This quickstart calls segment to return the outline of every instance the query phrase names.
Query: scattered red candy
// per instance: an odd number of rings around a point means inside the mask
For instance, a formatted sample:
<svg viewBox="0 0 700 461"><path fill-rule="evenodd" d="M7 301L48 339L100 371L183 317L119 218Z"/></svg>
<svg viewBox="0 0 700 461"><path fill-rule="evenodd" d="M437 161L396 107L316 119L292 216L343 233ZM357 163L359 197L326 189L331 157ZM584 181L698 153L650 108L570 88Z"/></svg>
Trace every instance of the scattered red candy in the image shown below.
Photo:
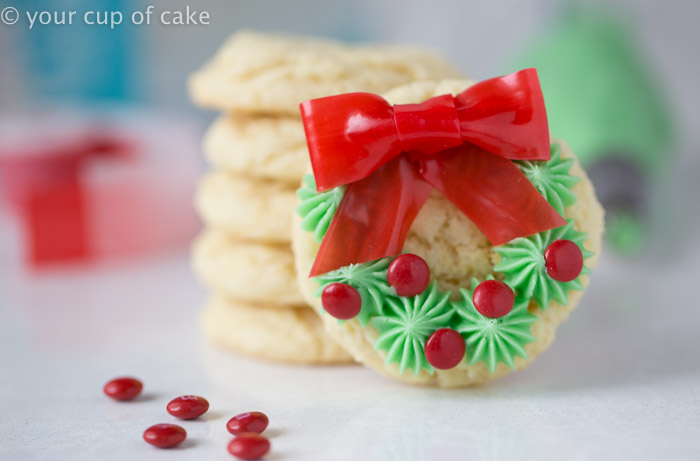
<svg viewBox="0 0 700 461"><path fill-rule="evenodd" d="M143 439L150 444L160 448L170 448L180 444L184 441L187 435L185 429L177 425L171 424L157 424L150 427L143 433Z"/></svg>
<svg viewBox="0 0 700 461"><path fill-rule="evenodd" d="M143 388L143 385L141 381L132 377L120 377L112 380L105 384L102 391L108 396L116 400L122 401L131 400L140 394Z"/></svg>
<svg viewBox="0 0 700 461"><path fill-rule="evenodd" d="M259 459L265 455L270 449L270 443L268 439L256 433L242 433L231 441L228 446L228 450L230 453L238 458L246 460L254 460Z"/></svg>
<svg viewBox="0 0 700 461"><path fill-rule="evenodd" d="M425 348L425 356L428 362L434 367L438 369L450 369L458 365L462 360L464 356L466 347L465 342L461 334L454 330L449 328L443 328L437 330L431 334L426 343Z"/></svg>
<svg viewBox="0 0 700 461"><path fill-rule="evenodd" d="M544 253L546 268L549 276L558 281L563 282L568 282L573 280L580 275L583 265L583 256L581 250L577 244L569 240L556 240L550 244Z"/></svg>
<svg viewBox="0 0 700 461"><path fill-rule="evenodd" d="M267 427L269 423L269 419L264 413L255 411L253 412L247 412L239 414L230 419L227 424L227 429L231 434L236 435L243 433L262 433Z"/></svg>
<svg viewBox="0 0 700 461"><path fill-rule="evenodd" d="M399 296L415 296L423 292L428 286L430 279L430 271L426 262L419 256L412 254L402 254L393 260L388 269L387 278L389 285L393 287Z"/></svg>
<svg viewBox="0 0 700 461"><path fill-rule="evenodd" d="M498 318L507 315L513 308L515 299L513 291L506 283L495 280L487 280L480 283L473 292L473 302L477 311L483 315L490 318Z"/></svg>
<svg viewBox="0 0 700 461"><path fill-rule="evenodd" d="M168 413L178 418L187 420L196 418L204 414L209 408L209 404L207 400L200 396L188 395L184 395L176 398L170 401L166 408Z"/></svg>
<svg viewBox="0 0 700 461"><path fill-rule="evenodd" d="M361 309L361 298L357 290L353 287L344 283L332 283L324 288L321 298L324 310L337 319L346 320L351 319L357 315Z"/></svg>

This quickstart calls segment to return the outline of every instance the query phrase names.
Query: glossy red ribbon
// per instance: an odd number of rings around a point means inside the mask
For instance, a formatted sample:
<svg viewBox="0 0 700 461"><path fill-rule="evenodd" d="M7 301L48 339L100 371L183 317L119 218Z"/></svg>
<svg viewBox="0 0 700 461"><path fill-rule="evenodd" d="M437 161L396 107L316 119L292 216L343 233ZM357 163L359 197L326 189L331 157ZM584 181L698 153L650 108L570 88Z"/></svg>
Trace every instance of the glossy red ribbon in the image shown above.
<svg viewBox="0 0 700 461"><path fill-rule="evenodd" d="M477 83L456 96L444 95L432 98L422 103L392 106L381 97L366 93L350 93L307 101L300 105L317 188L321 191L344 185L348 186L319 250L310 275L316 276L353 263L361 263L400 253L410 227L433 187L438 190L468 217L494 245L564 225L565 221L537 191L511 160L549 160L549 136L544 102L535 69L527 69L508 75Z"/></svg>

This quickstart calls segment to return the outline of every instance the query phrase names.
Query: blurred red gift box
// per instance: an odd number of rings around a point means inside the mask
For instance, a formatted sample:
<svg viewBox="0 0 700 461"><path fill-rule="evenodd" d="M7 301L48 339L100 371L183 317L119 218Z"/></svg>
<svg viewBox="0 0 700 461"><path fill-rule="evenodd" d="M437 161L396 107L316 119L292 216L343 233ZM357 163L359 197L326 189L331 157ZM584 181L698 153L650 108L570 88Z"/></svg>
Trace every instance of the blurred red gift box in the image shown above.
<svg viewBox="0 0 700 461"><path fill-rule="evenodd" d="M197 131L192 123L156 114L126 113L92 116L60 113L33 114L0 122L0 183L5 204L20 221L28 261L35 265L65 261L85 261L100 258L138 255L186 246L196 232L198 222L191 205L196 178L199 172Z"/></svg>

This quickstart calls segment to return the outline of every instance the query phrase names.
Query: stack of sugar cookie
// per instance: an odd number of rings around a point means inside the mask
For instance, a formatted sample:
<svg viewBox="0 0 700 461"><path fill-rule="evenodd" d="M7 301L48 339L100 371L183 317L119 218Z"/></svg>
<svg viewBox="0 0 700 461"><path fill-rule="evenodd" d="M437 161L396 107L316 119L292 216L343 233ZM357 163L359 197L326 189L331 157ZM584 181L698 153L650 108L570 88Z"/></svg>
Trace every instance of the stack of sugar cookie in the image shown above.
<svg viewBox="0 0 700 461"><path fill-rule="evenodd" d="M383 92L395 86L416 80L459 77L458 73L443 59L420 49L391 46L349 46L325 40L246 32L238 32L226 42L213 59L191 77L190 92L195 104L224 111L204 136L204 153L213 170L202 179L196 196L196 207L206 227L193 246L193 264L195 272L212 293L202 316L204 334L216 344L238 352L261 358L298 363L338 363L351 361L350 356L325 334L318 316L306 304L298 288L291 246L291 224L295 206L295 191L308 167L308 152L298 104L307 99L353 91Z"/></svg>

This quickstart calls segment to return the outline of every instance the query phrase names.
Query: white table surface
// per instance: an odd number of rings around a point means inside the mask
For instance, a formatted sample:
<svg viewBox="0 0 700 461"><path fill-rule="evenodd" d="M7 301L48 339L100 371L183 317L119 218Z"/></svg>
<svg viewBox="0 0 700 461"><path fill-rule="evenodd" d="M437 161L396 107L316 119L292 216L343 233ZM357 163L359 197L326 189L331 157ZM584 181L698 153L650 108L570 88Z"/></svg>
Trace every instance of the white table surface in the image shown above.
<svg viewBox="0 0 700 461"><path fill-rule="evenodd" d="M14 241L4 238L0 261L0 459L103 460L228 460L226 420L240 411L259 410L269 414L272 449L267 460L575 460L700 460L700 308L697 300L699 241L665 262L624 262L604 257L584 301L561 329L553 346L529 368L484 388L448 391L418 388L393 382L359 366L316 368L264 363L219 351L205 343L197 329L198 310L206 294L190 273L186 253L139 261L34 274L20 267ZM199 394L210 400L211 410L200 420L181 423L188 432L188 440L176 450L159 450L144 443L140 436L146 427L159 422L177 422L164 411L167 401L180 394ZM138 376L145 384L144 396L123 404L104 397L101 386L110 378L126 374Z"/></svg>

